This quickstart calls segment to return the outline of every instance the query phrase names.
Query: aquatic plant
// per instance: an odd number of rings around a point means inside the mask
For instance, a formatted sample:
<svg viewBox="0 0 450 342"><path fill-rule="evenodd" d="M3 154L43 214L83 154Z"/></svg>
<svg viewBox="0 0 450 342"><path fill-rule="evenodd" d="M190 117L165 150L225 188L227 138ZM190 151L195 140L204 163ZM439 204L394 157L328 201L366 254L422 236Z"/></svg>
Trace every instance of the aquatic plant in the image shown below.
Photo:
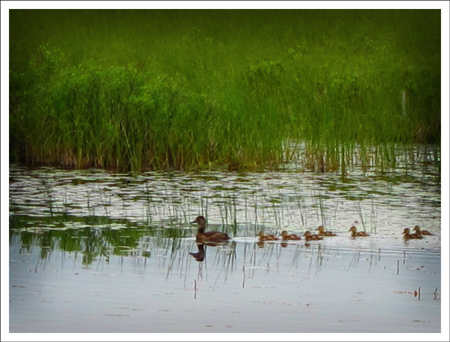
<svg viewBox="0 0 450 342"><path fill-rule="evenodd" d="M233 11L116 11L12 10L10 16L10 161L32 165L53 165L68 168L94 167L128 171L172 169L187 170L226 168L230 170L276 168L295 158L301 160L305 169L323 172L332 171L345 173L354 160L354 150L359 149L358 162L363 168L374 166L381 172L395 166L394 144L440 142L440 14L439 10L413 11ZM375 155L367 156L367 147L376 146ZM303 148L298 150L298 142L304 142Z"/></svg>

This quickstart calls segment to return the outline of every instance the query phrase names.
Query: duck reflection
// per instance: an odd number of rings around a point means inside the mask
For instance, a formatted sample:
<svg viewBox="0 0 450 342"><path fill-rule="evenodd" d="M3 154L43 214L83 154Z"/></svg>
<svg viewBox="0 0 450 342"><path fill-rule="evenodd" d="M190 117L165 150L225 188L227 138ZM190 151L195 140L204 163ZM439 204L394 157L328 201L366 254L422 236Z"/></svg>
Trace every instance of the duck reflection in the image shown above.
<svg viewBox="0 0 450 342"><path fill-rule="evenodd" d="M206 246L211 247L217 247L221 246L223 247L227 246L229 250L230 250L234 253L229 253L229 255L233 254L234 255L235 248L236 246L236 242L228 243L230 242L224 243L205 242L201 242L197 241L196 246L197 244L198 251L197 253L191 252L189 253L195 260L200 262L204 261L205 258Z"/></svg>
<svg viewBox="0 0 450 342"><path fill-rule="evenodd" d="M194 257L195 260L200 262L204 260L205 256L205 252L204 245L203 243L198 244L197 242L198 252L196 253L190 252L189 254Z"/></svg>

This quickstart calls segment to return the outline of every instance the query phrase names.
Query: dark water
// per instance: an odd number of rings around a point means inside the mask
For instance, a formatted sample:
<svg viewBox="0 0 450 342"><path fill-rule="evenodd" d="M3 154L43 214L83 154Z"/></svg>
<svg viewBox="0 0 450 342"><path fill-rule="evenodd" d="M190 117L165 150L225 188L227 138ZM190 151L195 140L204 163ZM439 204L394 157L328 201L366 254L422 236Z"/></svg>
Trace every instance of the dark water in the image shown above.
<svg viewBox="0 0 450 342"><path fill-rule="evenodd" d="M427 163L416 162L393 172L383 174L352 172L347 176L298 172L294 167L280 172L252 173L207 172L199 174L175 173L148 173L137 176L111 173L99 170L65 171L45 168L34 170L10 167L10 219L9 248L10 332L199 332L441 332L441 208L439 174ZM199 262L190 253L200 253L194 239L196 226L187 224L201 214L209 219L208 229L226 231L235 238L223 246L205 246L203 261ZM273 243L258 244L255 235L260 231L278 234L284 229L297 234L316 229L320 224L339 235L306 244L303 240L287 244ZM403 241L401 233L405 227L412 227L417 224L435 234L420 240ZM370 237L351 239L347 230L353 224L369 233Z"/></svg>

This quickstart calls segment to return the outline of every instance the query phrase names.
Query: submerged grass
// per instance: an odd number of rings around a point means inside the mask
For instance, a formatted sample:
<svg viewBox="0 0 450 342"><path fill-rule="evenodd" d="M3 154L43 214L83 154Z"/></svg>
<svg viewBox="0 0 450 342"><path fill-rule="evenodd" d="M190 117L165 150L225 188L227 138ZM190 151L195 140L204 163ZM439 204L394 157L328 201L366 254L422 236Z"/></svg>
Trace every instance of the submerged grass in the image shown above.
<svg viewBox="0 0 450 342"><path fill-rule="evenodd" d="M307 169L319 171L341 171L344 175L355 147L359 148L361 166L366 165L365 148L377 146L377 166L382 170L393 166L392 143L440 143L440 10L364 10L342 11L294 10L193 10L189 11L141 10L11 10L10 16L10 157L12 162L21 162L27 165L56 165L68 168L98 167L119 170L177 169L188 170L225 167L231 170L273 168L299 157ZM301 154L296 153L295 144L299 141L305 142Z"/></svg>

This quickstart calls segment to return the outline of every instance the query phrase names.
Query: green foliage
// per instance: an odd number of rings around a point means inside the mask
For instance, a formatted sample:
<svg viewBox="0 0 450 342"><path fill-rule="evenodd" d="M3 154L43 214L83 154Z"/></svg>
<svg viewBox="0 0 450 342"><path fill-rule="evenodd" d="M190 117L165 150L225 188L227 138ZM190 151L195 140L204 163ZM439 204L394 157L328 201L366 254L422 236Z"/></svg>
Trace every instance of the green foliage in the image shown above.
<svg viewBox="0 0 450 342"><path fill-rule="evenodd" d="M345 169L346 154L356 144L364 146L392 143L440 142L440 11L210 11L113 11L42 11L12 10L11 14L10 65L10 159L30 165L57 165L76 168L97 167L121 170L172 169L189 170L224 166L230 169L259 169L278 166L294 156L287 146L289 141L305 141L307 147L304 157L308 168L324 170Z"/></svg>

